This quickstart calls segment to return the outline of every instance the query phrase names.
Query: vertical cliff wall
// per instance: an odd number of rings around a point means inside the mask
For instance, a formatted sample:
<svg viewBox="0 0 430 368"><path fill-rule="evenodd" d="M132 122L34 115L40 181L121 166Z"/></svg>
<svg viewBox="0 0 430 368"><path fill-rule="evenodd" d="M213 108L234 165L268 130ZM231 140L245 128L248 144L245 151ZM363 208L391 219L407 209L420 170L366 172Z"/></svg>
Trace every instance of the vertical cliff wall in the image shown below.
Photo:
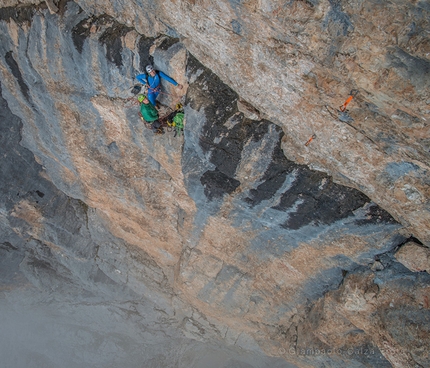
<svg viewBox="0 0 430 368"><path fill-rule="evenodd" d="M429 84L428 3L423 1L400 1L385 3L374 1L235 1L137 1L119 2L112 0L101 2L85 1L78 2L92 14L108 13L142 33L156 34L160 31L181 38L189 51L218 75L226 83L287 133L283 146L286 156L296 162L310 165L331 175L339 182L360 190L386 209L413 234L429 245L428 170L429 158ZM349 115L332 116L325 107L339 108L354 88L359 93L349 108ZM304 144L315 133L318 139L308 148Z"/></svg>
<svg viewBox="0 0 430 368"><path fill-rule="evenodd" d="M365 68L366 50L356 50L356 61L361 59L360 82L352 82L353 75L336 78L342 51L362 24L366 7L378 5L363 2L350 19L342 3L294 3L269 9L266 3L174 3L79 3L60 1L56 11L51 4L1 9L0 32L2 38L0 64L2 104L2 227L3 277L8 280L19 263L20 276L50 294L91 303L107 303L135 315L143 331L157 319L157 332L182 341L190 337L203 343L236 345L253 352L243 358L219 362L227 366L291 366L428 366L428 274L409 271L392 255L414 236L416 247L425 252L428 228L426 112L419 103L426 95L426 56L420 54L421 80L413 74L396 72L379 87L362 87L371 79ZM135 74L150 62L186 86L182 91L165 84L161 101L172 108L177 101L184 103L186 119L184 137L154 136L138 119L136 106L126 107ZM361 92L352 100L350 112L339 120L330 115L325 105L338 106L352 86ZM408 5L416 27L425 27L423 4ZM399 99L394 84L404 80L413 81L408 101ZM164 358L166 367L181 358L148 352L155 368ZM269 34L282 28L284 41L276 53ZM286 59L287 38L298 32L299 39ZM412 36L416 53L426 47L419 35ZM386 8L398 15L406 5L390 5ZM305 41L311 29L318 26L324 31ZM394 51L387 59L403 70ZM308 146L303 146L313 132L318 137ZM258 34L251 32L251 25L263 24ZM331 41L330 52L317 46ZM263 357L261 350L280 359ZM139 343L139 333L128 338ZM410 131L396 125L409 124ZM296 14L289 24L287 14ZM293 31L302 22L302 31Z"/></svg>

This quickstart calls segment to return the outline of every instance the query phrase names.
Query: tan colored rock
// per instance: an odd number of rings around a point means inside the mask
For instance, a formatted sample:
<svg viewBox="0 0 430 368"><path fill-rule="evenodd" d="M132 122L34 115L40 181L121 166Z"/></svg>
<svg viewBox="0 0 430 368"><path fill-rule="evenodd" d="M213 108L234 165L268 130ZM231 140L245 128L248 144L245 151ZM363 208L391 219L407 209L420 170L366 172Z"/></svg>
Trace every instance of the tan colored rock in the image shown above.
<svg viewBox="0 0 430 368"><path fill-rule="evenodd" d="M125 37L125 46L130 49L132 50L135 48L137 39L138 39L139 35L136 31L130 31L132 32L128 32Z"/></svg>
<svg viewBox="0 0 430 368"><path fill-rule="evenodd" d="M414 272L426 271L430 274L430 250L414 242L408 242L407 244L403 245L395 255L396 259L406 267Z"/></svg>
<svg viewBox="0 0 430 368"><path fill-rule="evenodd" d="M53 0L45 0L46 3L49 10L51 14L53 14L57 13L59 9L58 8L55 4Z"/></svg>
<svg viewBox="0 0 430 368"><path fill-rule="evenodd" d="M375 347L386 357L395 368L414 367L419 363L422 367L430 359L426 347L429 342L429 336L426 331L428 327L425 322L427 312L422 309L422 304L428 306L428 297L429 287L425 284L419 284L412 290L405 290L398 284L398 280L391 281L387 284L376 285L372 274L366 275L352 275L347 277L339 290L327 294L323 302L315 305L316 310L311 312L310 317L315 313L319 313L320 320L318 320L317 325L309 326L306 331L315 331L315 336L320 340L327 342L331 346L347 346L350 342L353 349L360 346L360 334L349 334L355 328L360 329L372 338ZM409 337L407 340L402 339L403 333L407 333ZM333 325L339 320L339 330ZM314 338L309 336L303 336L304 340ZM340 331L334 335L333 331Z"/></svg>

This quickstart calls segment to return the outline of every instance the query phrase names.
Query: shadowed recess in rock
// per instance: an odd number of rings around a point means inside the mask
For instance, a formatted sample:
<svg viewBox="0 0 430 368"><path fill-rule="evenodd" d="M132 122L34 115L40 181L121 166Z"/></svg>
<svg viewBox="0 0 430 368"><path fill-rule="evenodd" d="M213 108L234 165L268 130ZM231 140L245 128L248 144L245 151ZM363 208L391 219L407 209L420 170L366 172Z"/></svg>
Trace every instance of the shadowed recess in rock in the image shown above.
<svg viewBox="0 0 430 368"><path fill-rule="evenodd" d="M358 225L366 225L379 223L383 223L387 224L391 223L393 224L398 222L387 212L380 207L374 204L367 209L367 215L365 219L357 220L354 222Z"/></svg>
<svg viewBox="0 0 430 368"><path fill-rule="evenodd" d="M42 180L36 180L41 168L34 160L34 156L30 151L19 145L21 138L20 131L22 127L22 123L18 117L12 114L5 99L1 96L2 90L2 86L0 83L0 154L2 158L0 161L1 174L0 179L0 203L4 203L6 209L12 208L15 202L20 200L23 195L35 189L41 193L46 193L48 189L45 188L46 182ZM14 185L9 184L14 182Z"/></svg>
<svg viewBox="0 0 430 368"><path fill-rule="evenodd" d="M22 126L21 120L11 112L6 101L0 96L0 154L3 159L0 162L0 167L2 174L0 178L0 205L7 210L14 208L18 214L8 220L15 225L28 227L25 223L27 215L37 216L41 224L45 218L52 218L43 225L50 240L63 245L79 257L94 257L94 247L89 247L90 239L84 239L88 234L87 224L88 220L88 206L80 200L71 198L62 193L50 182L41 176L42 168L35 160L33 155L30 151L19 144L21 137L20 131ZM0 83L0 94L3 90ZM10 185L12 181L14 185Z"/></svg>
<svg viewBox="0 0 430 368"><path fill-rule="evenodd" d="M29 5L31 6L27 6L7 7L1 8L0 15L0 20L8 21L11 19L20 25L26 22L31 22L32 18L36 11L37 11L38 7L33 5ZM46 7L44 3L42 4Z"/></svg>
<svg viewBox="0 0 430 368"><path fill-rule="evenodd" d="M167 51L170 47L179 42L179 40L178 38L170 37L166 37L161 43L158 47L158 49L165 51Z"/></svg>
<svg viewBox="0 0 430 368"><path fill-rule="evenodd" d="M115 21L111 18L113 24L103 32L99 39L99 43L106 45L106 56L109 61L115 64L118 68L123 66L122 57L121 53L123 49L122 38L129 32L134 29L133 28L125 26Z"/></svg>
<svg viewBox="0 0 430 368"><path fill-rule="evenodd" d="M215 165L215 170L209 170L202 175L200 181L205 187L205 195L210 200L221 197L225 193L230 193L240 184L234 177L246 136L254 134L252 129L242 128L236 128L236 124L243 121L243 114L237 114L237 94L222 82L216 75L212 73L200 63L190 54L186 70L188 75L197 74L195 81L191 83L188 90L186 103L198 112L203 105L206 119L199 138L199 143L203 151L210 154L210 162ZM234 127L231 131L224 125L229 119ZM219 138L227 134L232 135L231 139ZM197 72L201 70L206 72Z"/></svg>
<svg viewBox="0 0 430 368"><path fill-rule="evenodd" d="M12 73L17 80L19 86L21 90L21 91L27 100L28 101L30 101L29 89L23 78L22 74L16 61L13 56L13 51L8 51L5 56L5 60L9 67Z"/></svg>
<svg viewBox="0 0 430 368"><path fill-rule="evenodd" d="M266 204L274 210L288 213L287 219L278 224L285 229L297 230L308 225L328 225L347 217L352 216L356 210L371 202L369 198L358 190L334 183L332 178L325 173L313 170L304 165L297 164L286 159L281 146L284 133L280 127L276 127L277 142L271 154L271 161L258 181L254 181L258 186L250 189L247 196L243 200L253 208L265 201L272 200L271 204ZM194 82L189 85L188 102L195 111L203 107L206 119L199 138L199 144L203 151L209 154L209 162L215 165L215 169L206 171L200 178L206 196L210 201L232 193L242 184L235 177L237 169L243 158L245 146L251 142L261 142L267 134L272 123L265 121L254 121L244 118L242 113L237 112L237 95L217 77L209 71L198 74L196 70L206 70L203 66L191 56L188 67L190 74L198 75ZM366 219L361 219L356 225L367 225L380 222L395 223L394 219L386 212L374 205L366 212Z"/></svg>
<svg viewBox="0 0 430 368"><path fill-rule="evenodd" d="M268 167L260 179L263 182L255 189L251 189L248 196L245 201L254 207L263 201L272 198L275 194L282 186L285 181L286 176L292 172L298 165L286 159L280 144L283 133L281 127L275 127L279 135L279 141L272 153L272 159Z"/></svg>
<svg viewBox="0 0 430 368"><path fill-rule="evenodd" d="M84 44L86 39L88 38L90 34L91 24L94 18L93 17L89 17L82 20L72 28L72 39L75 46L79 53L82 53Z"/></svg>
<svg viewBox="0 0 430 368"><path fill-rule="evenodd" d="M280 131L278 143L272 154L272 161L261 178L262 183L255 189L250 189L248 198L243 199L253 207L273 197L282 186L287 176L291 176L291 183L286 191L282 193L279 201L272 209L284 212L291 211L288 220L281 225L283 228L296 230L309 224L319 225L323 224L327 225L352 215L354 211L370 202L370 199L358 190L334 183L331 177L324 173L312 170L304 165L300 165L286 159L281 147L282 138L284 134ZM374 204L368 211L366 220L361 220L360 224L369 224L379 222L392 223L396 221L386 212Z"/></svg>
<svg viewBox="0 0 430 368"><path fill-rule="evenodd" d="M195 80L191 82L187 94L186 104L189 104L192 109L199 111L201 107L204 107L204 111L207 118L207 121L202 129L202 136L204 139L202 146L205 153L210 150L212 142L223 133L227 132L229 128L223 127L226 121L238 111L237 106L238 95L234 91L221 81L221 79L204 66L193 56L189 54L187 66L187 75L196 75Z"/></svg>
<svg viewBox="0 0 430 368"><path fill-rule="evenodd" d="M210 201L216 198L221 198L225 193L230 194L240 185L239 181L226 175L217 168L211 171L206 171L203 175L200 180L204 188L204 192L206 196Z"/></svg>
<svg viewBox="0 0 430 368"><path fill-rule="evenodd" d="M82 53L85 40L89 37L91 33L95 33L100 28L105 29L99 38L99 42L106 47L106 57L110 62L115 64L118 68L123 65L121 52L123 51L122 39L125 35L133 29L133 28L122 25L110 16L104 14L98 17L93 16L84 19L74 26L72 30L72 38L75 46L79 53Z"/></svg>
<svg viewBox="0 0 430 368"><path fill-rule="evenodd" d="M282 226L286 228L297 229L305 225L313 223L316 225L333 223L338 220L352 215L354 210L364 206L370 199L362 193L354 189L346 187L333 183L332 178L321 172L313 171L305 166L298 166L295 172L295 179L292 185L286 192L282 194L279 204L272 209L284 211L294 206L297 206L296 210L292 213L287 221Z"/></svg>
<svg viewBox="0 0 430 368"><path fill-rule="evenodd" d="M243 118L243 114L232 115L228 122L235 125L230 130L223 125L216 125L210 130L211 138L211 142L205 138L200 138L200 144L203 150L210 151L210 162L216 166L216 170L211 174L205 173L201 180L202 184L205 184L205 194L210 199L222 196L221 189L225 186L225 193L232 193L240 184L239 180L234 179L237 167L241 161L243 148L246 143L250 141L256 142L262 139L268 130L268 122L256 122ZM211 136L217 132L223 138L219 140L218 136ZM217 193L210 193L216 188ZM211 178L214 183L209 183Z"/></svg>
<svg viewBox="0 0 430 368"><path fill-rule="evenodd" d="M236 170L241 161L244 147L248 142L260 142L268 132L270 123L266 121L255 121L245 118L243 113L237 112L237 94L227 86L215 75L202 66L194 57L190 56L188 64L188 74L194 74L198 75L195 81L190 85L186 100L194 110L199 110L203 105L206 119L199 137L199 144L203 151L210 154L209 160L217 169L206 172L201 179L201 183L205 185L205 194L209 200L221 197L223 193L232 193L241 183L235 178ZM196 73L198 69L207 71L202 73Z"/></svg>
<svg viewBox="0 0 430 368"><path fill-rule="evenodd" d="M150 48L153 44L155 39L153 38L143 36L139 39L138 46L138 50L140 59L139 66L141 72L145 72L145 66L149 64L153 64L153 57L149 52Z"/></svg>

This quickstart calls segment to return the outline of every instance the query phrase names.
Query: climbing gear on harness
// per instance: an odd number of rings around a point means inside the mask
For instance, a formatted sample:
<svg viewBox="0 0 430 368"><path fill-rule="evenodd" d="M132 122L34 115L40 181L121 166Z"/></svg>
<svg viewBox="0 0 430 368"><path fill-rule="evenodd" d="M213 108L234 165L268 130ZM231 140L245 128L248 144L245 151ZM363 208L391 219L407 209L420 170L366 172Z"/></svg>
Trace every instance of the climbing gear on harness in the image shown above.
<svg viewBox="0 0 430 368"><path fill-rule="evenodd" d="M339 108L341 112L345 112L347 106L358 93L360 91L356 90L351 90L350 95L341 107Z"/></svg>
<svg viewBox="0 0 430 368"><path fill-rule="evenodd" d="M163 128L165 127L168 132L175 130L174 137L180 136L183 131L184 127L184 116L183 107L181 103L175 105L175 110L167 115L158 119L153 122L147 122L143 117L141 112L139 110L138 115L144 124L146 128L150 129L156 134L164 134L165 132ZM132 105L125 107L130 107L142 103L147 96L143 94L139 94L136 100L136 97L127 98L125 105L131 101Z"/></svg>
<svg viewBox="0 0 430 368"><path fill-rule="evenodd" d="M312 140L316 139L316 134L313 134L310 138L305 144L305 146L308 146L312 141Z"/></svg>

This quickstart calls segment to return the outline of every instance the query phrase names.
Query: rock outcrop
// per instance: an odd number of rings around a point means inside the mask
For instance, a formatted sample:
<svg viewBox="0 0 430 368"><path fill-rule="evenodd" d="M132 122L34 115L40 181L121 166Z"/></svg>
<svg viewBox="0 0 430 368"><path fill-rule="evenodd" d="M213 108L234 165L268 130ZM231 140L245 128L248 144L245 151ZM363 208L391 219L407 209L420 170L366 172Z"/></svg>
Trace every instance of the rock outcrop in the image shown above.
<svg viewBox="0 0 430 368"><path fill-rule="evenodd" d="M64 1L0 9L0 65L2 105L1 248L5 261L0 264L5 296L19 285L30 285L67 303L105 303L122 310L121 319L132 312L144 332L156 324L157 338L161 343L164 331L169 339L236 346L248 350L248 358L219 362L226 367L251 366L413 367L429 365L429 274L416 267L409 240L426 253L430 238L428 199L428 57L426 40L421 31L428 28L425 3L393 3L293 2L286 4L259 2L97 2ZM180 100L184 106L186 121L184 136L154 135L143 125L129 99L136 73L150 62L185 86L182 91L164 83L160 102L171 108ZM148 359L148 366L169 366L179 355L167 357L157 350ZM352 88L359 91L342 115L331 109L343 103ZM388 25L379 24L388 13L395 20ZM316 138L304 146L313 133Z"/></svg>

